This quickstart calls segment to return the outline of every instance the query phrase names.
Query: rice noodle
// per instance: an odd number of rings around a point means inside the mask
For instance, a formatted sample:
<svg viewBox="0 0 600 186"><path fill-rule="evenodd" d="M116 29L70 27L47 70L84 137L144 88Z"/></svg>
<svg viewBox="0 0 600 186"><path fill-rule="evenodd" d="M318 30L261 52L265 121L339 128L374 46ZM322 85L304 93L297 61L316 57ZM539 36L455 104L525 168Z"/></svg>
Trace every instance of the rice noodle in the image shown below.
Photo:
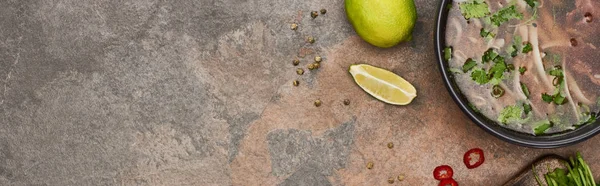
<svg viewBox="0 0 600 186"><path fill-rule="evenodd" d="M579 113L579 109L575 104L575 102L572 97L569 90L569 83L568 82L571 78L566 75L568 74L566 69L564 69L563 72L564 77L563 81L565 84L564 90L567 96L566 95L567 100L569 100L568 102L571 106L573 109L573 113L575 117L577 120L578 121L580 120ZM564 56L562 65L563 67L566 65L566 61Z"/></svg>
<svg viewBox="0 0 600 186"><path fill-rule="evenodd" d="M505 40L503 39L493 39L488 42L488 47L486 48L494 48L500 50L503 46L504 48L505 42Z"/></svg>
<svg viewBox="0 0 600 186"><path fill-rule="evenodd" d="M461 51L460 50L456 50L454 53L455 58L456 56L457 61L465 61L467 58L465 54Z"/></svg>
<svg viewBox="0 0 600 186"><path fill-rule="evenodd" d="M468 41L471 41L473 43L478 43L479 40L473 37L468 37L466 38L470 40Z"/></svg>
<svg viewBox="0 0 600 186"><path fill-rule="evenodd" d="M519 29L519 34L521 37L523 42L524 41L529 41L528 32L527 25L523 25L518 27Z"/></svg>
<svg viewBox="0 0 600 186"><path fill-rule="evenodd" d="M478 19L472 19L471 21L477 28L482 27L481 21Z"/></svg>
<svg viewBox="0 0 600 186"><path fill-rule="evenodd" d="M463 30L461 25L457 19L458 18L453 18L451 21L452 26L456 29L456 37L454 37L454 41L452 42L456 43L459 41L455 41L458 39L462 37Z"/></svg>
<svg viewBox="0 0 600 186"><path fill-rule="evenodd" d="M548 87L549 91L550 90L554 89L548 78L545 71L540 54L538 37L537 34L537 28L532 26L528 26L529 30L529 36L530 42L533 47L532 55L535 66L539 76L544 84Z"/></svg>
<svg viewBox="0 0 600 186"><path fill-rule="evenodd" d="M506 94L511 97L515 97L516 96L514 92L510 89L509 88L505 83L501 82L498 85L503 89L505 90L505 94Z"/></svg>
<svg viewBox="0 0 600 186"><path fill-rule="evenodd" d="M586 98L585 96L579 87L577 83L574 79L572 75L570 73L566 73L566 70L565 73L566 81L570 86L570 90L573 92L573 96L577 98L578 101L584 104L590 105L594 104L594 102ZM600 80L600 77L598 77L599 78Z"/></svg>
<svg viewBox="0 0 600 186"><path fill-rule="evenodd" d="M597 79L600 79L600 74L595 74L593 77Z"/></svg>

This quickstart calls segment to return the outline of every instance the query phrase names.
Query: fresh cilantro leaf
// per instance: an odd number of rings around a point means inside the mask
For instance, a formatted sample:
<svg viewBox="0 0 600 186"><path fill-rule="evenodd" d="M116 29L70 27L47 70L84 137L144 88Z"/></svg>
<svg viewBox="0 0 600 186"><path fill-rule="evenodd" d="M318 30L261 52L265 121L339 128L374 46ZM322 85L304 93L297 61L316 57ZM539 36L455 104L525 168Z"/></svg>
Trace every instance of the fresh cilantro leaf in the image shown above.
<svg viewBox="0 0 600 186"><path fill-rule="evenodd" d="M528 88L524 83L520 83L522 90L524 94L528 99L530 95L530 93Z"/></svg>
<svg viewBox="0 0 600 186"><path fill-rule="evenodd" d="M472 69L477 65L476 61L475 61L470 58L468 59L467 59L462 68L464 73L465 73Z"/></svg>
<svg viewBox="0 0 600 186"><path fill-rule="evenodd" d="M489 8L486 2L485 1L477 0L472 0L474 1L464 2L459 4L459 8L461 12L465 19L476 18L481 18L490 14Z"/></svg>
<svg viewBox="0 0 600 186"><path fill-rule="evenodd" d="M487 50L482 57L482 63L484 63L492 61L497 57L498 57L498 53L495 52L493 48L492 50L491 48Z"/></svg>
<svg viewBox="0 0 600 186"><path fill-rule="evenodd" d="M478 70L473 70L471 74L471 78L476 82L481 85L484 84L488 83L489 81L487 74L484 70L480 69L476 69Z"/></svg>
<svg viewBox="0 0 600 186"><path fill-rule="evenodd" d="M510 123L518 121L521 121L521 117L523 113L523 109L521 107L515 106L507 106L501 111L498 117L498 121L503 124Z"/></svg>
<svg viewBox="0 0 600 186"><path fill-rule="evenodd" d="M515 37L514 35L514 42L513 42L517 47L521 47L520 46L522 43L522 37L520 35L516 35Z"/></svg>
<svg viewBox="0 0 600 186"><path fill-rule="evenodd" d="M583 112L585 113L582 113L580 118L580 122L575 125L582 125L587 124L594 123L597 119L594 113L587 112Z"/></svg>
<svg viewBox="0 0 600 186"><path fill-rule="evenodd" d="M566 103L567 101L567 99L563 96L559 94L558 94L554 96L553 100L556 105L562 105Z"/></svg>
<svg viewBox="0 0 600 186"><path fill-rule="evenodd" d="M518 50L516 45L512 45L508 50L507 52L511 55L510 56L514 58L515 57L518 55Z"/></svg>
<svg viewBox="0 0 600 186"><path fill-rule="evenodd" d="M446 47L444 50L444 58L447 62L448 61L452 58L452 47Z"/></svg>
<svg viewBox="0 0 600 186"><path fill-rule="evenodd" d="M534 134L536 135L540 135L545 133L548 128L552 127L552 123L550 121L546 120L542 120L542 121L537 122L533 125L535 126L534 130Z"/></svg>
<svg viewBox="0 0 600 186"><path fill-rule="evenodd" d="M511 5L511 6L503 8L491 16L490 21L491 19L492 24L493 24L498 27L502 24L512 19L517 19L521 20L523 18L523 14L518 12L515 5Z"/></svg>
<svg viewBox="0 0 600 186"><path fill-rule="evenodd" d="M542 100L547 103L551 103L553 100L554 99L553 96L546 94L548 93L543 93L542 96Z"/></svg>
<svg viewBox="0 0 600 186"><path fill-rule="evenodd" d="M480 36L483 38L487 39L491 39L495 38L496 34L492 33L494 32L488 31L484 28L483 27L480 31Z"/></svg>
<svg viewBox="0 0 600 186"><path fill-rule="evenodd" d="M532 44L528 42L527 43L523 48L522 51L524 53L528 53L532 51L533 49Z"/></svg>
<svg viewBox="0 0 600 186"><path fill-rule="evenodd" d="M523 106L524 112L526 115L530 113L532 110L532 106L529 104L524 103Z"/></svg>
<svg viewBox="0 0 600 186"><path fill-rule="evenodd" d="M522 76L527 70L525 67L519 67L519 71Z"/></svg>
<svg viewBox="0 0 600 186"><path fill-rule="evenodd" d="M507 70L507 66L505 62L504 61L503 57L500 57L500 56L495 59L496 63L491 67L489 71L489 75L493 78L502 79L503 75L503 73Z"/></svg>
<svg viewBox="0 0 600 186"><path fill-rule="evenodd" d="M525 1L530 7L535 8L536 8L537 4L537 0L525 0Z"/></svg>

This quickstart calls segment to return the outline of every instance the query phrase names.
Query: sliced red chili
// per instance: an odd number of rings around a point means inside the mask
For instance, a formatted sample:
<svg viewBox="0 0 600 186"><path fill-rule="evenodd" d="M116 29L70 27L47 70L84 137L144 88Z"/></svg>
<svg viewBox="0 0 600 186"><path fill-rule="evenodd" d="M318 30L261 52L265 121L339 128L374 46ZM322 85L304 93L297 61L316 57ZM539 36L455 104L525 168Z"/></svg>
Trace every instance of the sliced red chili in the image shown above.
<svg viewBox="0 0 600 186"><path fill-rule="evenodd" d="M443 165L436 167L433 172L433 175L436 180L451 179L453 176L453 170L450 166L446 165Z"/></svg>
<svg viewBox="0 0 600 186"><path fill-rule="evenodd" d="M448 179L444 179L440 181L439 186L458 186L458 184L454 179L450 178Z"/></svg>
<svg viewBox="0 0 600 186"><path fill-rule="evenodd" d="M475 148L471 149L464 154L463 161L467 168L470 169L476 168L483 164L485 159L484 156L483 150L478 148ZM472 159L475 158L477 159Z"/></svg>

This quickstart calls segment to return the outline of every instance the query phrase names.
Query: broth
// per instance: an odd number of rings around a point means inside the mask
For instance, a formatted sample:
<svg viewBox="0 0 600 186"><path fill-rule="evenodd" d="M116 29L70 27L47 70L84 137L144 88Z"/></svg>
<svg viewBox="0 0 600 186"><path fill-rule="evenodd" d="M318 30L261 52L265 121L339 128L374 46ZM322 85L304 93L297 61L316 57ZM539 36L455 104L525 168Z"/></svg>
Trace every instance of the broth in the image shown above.
<svg viewBox="0 0 600 186"><path fill-rule="evenodd" d="M455 0L449 10L446 31L446 48L445 53L450 70L458 87L470 103L472 108L500 125L516 131L537 135L555 134L595 122L600 112L600 29L600 20L593 16L600 15L600 1L591 0Z"/></svg>

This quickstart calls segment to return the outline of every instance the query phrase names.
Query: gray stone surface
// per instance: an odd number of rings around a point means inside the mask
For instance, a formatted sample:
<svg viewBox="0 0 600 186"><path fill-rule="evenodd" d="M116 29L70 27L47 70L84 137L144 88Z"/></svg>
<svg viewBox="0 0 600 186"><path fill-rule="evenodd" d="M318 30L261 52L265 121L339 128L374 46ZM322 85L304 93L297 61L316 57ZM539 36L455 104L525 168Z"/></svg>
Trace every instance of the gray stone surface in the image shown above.
<svg viewBox="0 0 600 186"><path fill-rule="evenodd" d="M535 150L507 144L487 134L468 121L454 105L441 83L433 55L432 34L437 1L416 0L419 18L412 41L390 49L379 49L360 41L346 20L342 0L329 1L213 0L127 0L119 1L97 0L0 0L0 185L45 185L49 186L112 185L387 185L387 178L403 173L408 178L397 185L434 185L430 170L441 163L455 166L455 178L463 185L494 185L507 180L539 155L554 152L565 155L581 149L594 170L600 170L600 157L596 157L598 137L573 147L556 150ZM390 69L414 83L420 95L410 106L398 107L384 104L367 95L355 85L346 70L350 64L365 62ZM467 170L461 164L462 153L473 147L482 147L490 157L481 169ZM317 54L324 58L321 68L298 77L290 61L299 58L303 69ZM329 11L315 19L309 18L309 11L325 8ZM318 42L311 45L303 41L308 36L315 36ZM366 170L365 163L375 161L375 169ZM297 32L289 29L290 23L300 24ZM311 103L320 98L324 104L317 108ZM385 147L386 142L395 142L394 150ZM351 99L351 106L341 105L343 99ZM293 87L291 81L299 79L301 86Z"/></svg>

